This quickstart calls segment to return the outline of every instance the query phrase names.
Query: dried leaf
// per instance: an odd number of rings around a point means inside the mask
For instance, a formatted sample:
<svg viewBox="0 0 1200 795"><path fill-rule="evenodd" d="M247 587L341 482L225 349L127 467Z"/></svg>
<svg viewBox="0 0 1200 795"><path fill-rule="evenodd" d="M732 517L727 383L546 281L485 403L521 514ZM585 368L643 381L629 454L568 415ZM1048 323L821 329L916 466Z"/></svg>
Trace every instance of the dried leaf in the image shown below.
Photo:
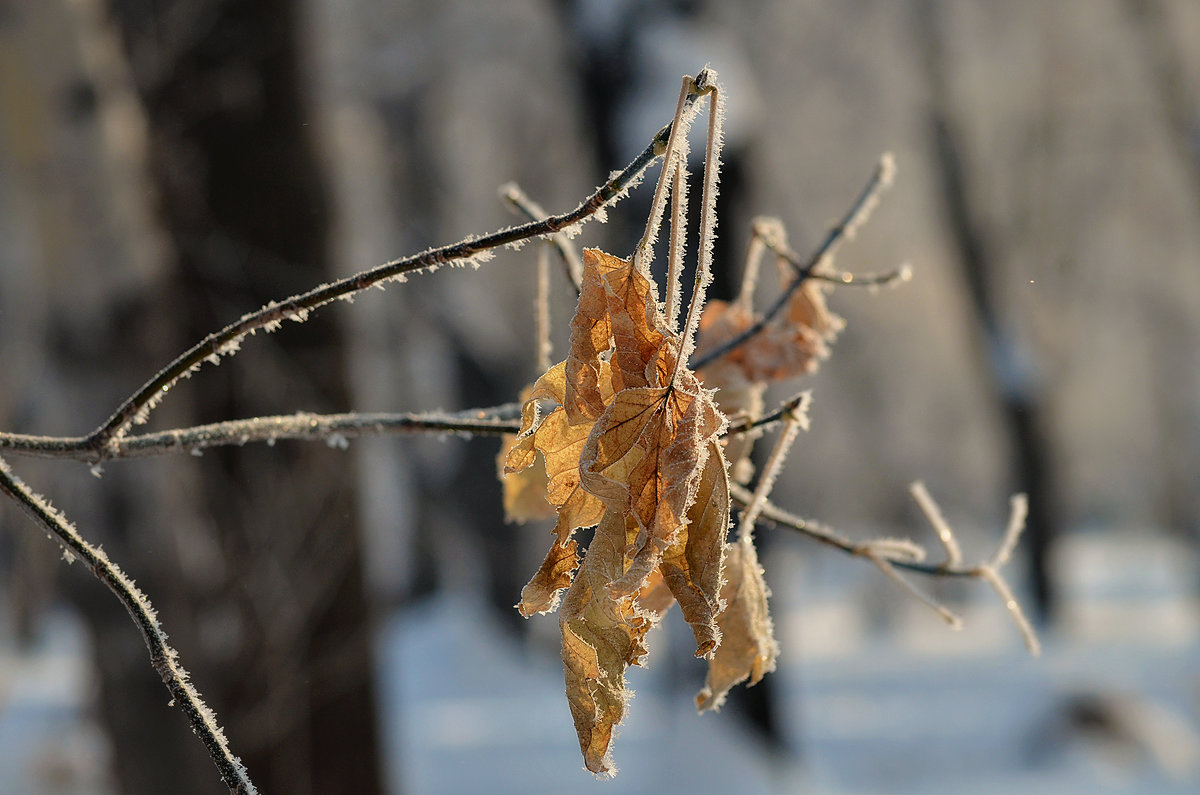
<svg viewBox="0 0 1200 795"><path fill-rule="evenodd" d="M582 294L571 327L571 345L566 361L544 374L530 395L554 400L560 405L537 426L526 410L523 434L508 459L512 469L528 464L531 449L545 457L548 501L558 508L557 538L540 570L522 593L522 614L553 610L558 592L569 584L560 612L566 690L586 765L595 772L611 772L610 744L630 694L623 679L626 667L641 662L645 633L676 599L697 636L698 655L710 655L718 643L722 558L729 511L728 475L718 435L727 422L710 394L688 368L677 368L681 339L663 320L649 275L632 263L595 250L585 250ZM572 581L577 557L573 529L599 521L598 529Z"/></svg>
<svg viewBox="0 0 1200 795"><path fill-rule="evenodd" d="M705 685L695 698L699 711L720 709L732 686L749 679L747 687L758 683L765 674L775 670L778 651L767 603L769 594L751 537L747 536L725 547L725 573L728 578L721 592L727 606L717 619L723 638L711 659Z"/></svg>
<svg viewBox="0 0 1200 795"><path fill-rule="evenodd" d="M596 773L615 773L610 751L614 730L621 722L631 693L626 686L624 673L628 666L640 663L646 652L644 637L657 619L657 614L640 608L635 595L613 597L605 585L623 574L628 563L625 551L638 529L633 522L620 514L609 512L601 521L578 573L567 592L560 614L566 693L587 769Z"/></svg>
<svg viewBox="0 0 1200 795"><path fill-rule="evenodd" d="M602 364L601 354L607 353L611 347L612 333L608 301L595 249L584 249L584 270L577 307L570 325L570 342L568 356L565 363L565 389L563 405L571 422L576 425L586 420L594 420L604 412L605 404L600 393L600 371Z"/></svg>
<svg viewBox="0 0 1200 795"><path fill-rule="evenodd" d="M556 608L559 592L568 586L577 563L576 544L570 539L575 529L596 524L603 514L603 506L597 498L583 491L580 485L579 466L580 454L593 424L586 420L578 425L570 425L564 406L566 383L565 375L566 365L565 361L556 365L539 379L526 397L521 435L506 459L506 479L522 475L539 454L543 459L546 482L544 498L552 513L557 510L557 520L554 530L556 538L539 570L523 590L518 608L524 617L551 611ZM534 428L537 415L536 402L539 398L552 400L561 404ZM606 386L612 382L607 375L608 366L605 362L597 371ZM602 399L611 398L611 390L607 387L597 392Z"/></svg>
<svg viewBox="0 0 1200 795"><path fill-rule="evenodd" d="M784 309L755 335L722 357L720 361L736 365L748 383L759 384L786 379L814 372L821 361L829 357L829 344L844 326L843 319L829 311L825 299L826 287L820 282L810 279L801 284L793 293ZM706 307L700 324L701 334L698 348L701 352L715 349L747 330L759 319L743 305L712 301ZM714 368L710 365L702 375L705 385L712 387L726 386L711 380ZM795 275L788 265L786 281Z"/></svg>
<svg viewBox="0 0 1200 795"><path fill-rule="evenodd" d="M645 581L637 596L637 603L642 610L661 616L665 614L676 601L664 579L660 569L655 569Z"/></svg>
<svg viewBox="0 0 1200 795"><path fill-rule="evenodd" d="M517 435L505 434L502 438L501 448L497 458L498 475L501 481L506 522L522 522L554 516L556 512L555 506L547 501L548 480L543 460L538 467L538 452L533 446L531 436L523 440ZM537 420L537 403L529 398L533 390L532 386L522 391L521 398L523 404L523 425L531 425Z"/></svg>
<svg viewBox="0 0 1200 795"><path fill-rule="evenodd" d="M520 613L527 618L535 614L551 612L557 608L560 593L569 587L572 581L572 576L578 566L578 551L577 544L572 538L562 542L556 539L541 566L521 592L521 600L517 606Z"/></svg>
<svg viewBox="0 0 1200 795"><path fill-rule="evenodd" d="M726 605L720 598L725 539L729 523L730 506L729 483L719 443L713 440L708 443L709 455L699 482L699 490L687 513L686 533L682 533L665 553L659 567L665 582L680 605L682 613L693 629L697 642L696 656L709 656L722 639L716 618Z"/></svg>

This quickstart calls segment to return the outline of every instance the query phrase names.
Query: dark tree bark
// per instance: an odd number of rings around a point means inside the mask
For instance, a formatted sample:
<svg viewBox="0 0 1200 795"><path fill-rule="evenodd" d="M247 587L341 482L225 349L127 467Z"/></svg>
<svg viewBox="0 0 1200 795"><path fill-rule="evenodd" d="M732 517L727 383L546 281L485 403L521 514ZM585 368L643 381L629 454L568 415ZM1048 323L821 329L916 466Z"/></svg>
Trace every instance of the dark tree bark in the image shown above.
<svg viewBox="0 0 1200 795"><path fill-rule="evenodd" d="M350 459L340 452L312 445L220 450L200 466L198 499L216 535L221 564L205 586L192 593L197 621L218 639L182 656L205 675L207 692L256 782L267 792L368 793L381 791L376 750L373 679ZM163 219L177 255L181 337L194 340L252 308L327 280L327 197L309 129L299 34L299 3L289 0L232 3L119 0L113 3L149 122L152 178L161 198ZM328 313L269 338L251 340L238 357L202 374L195 383L196 423L292 410L341 411L347 406L340 331ZM184 791L188 781L163 781L143 792Z"/></svg>

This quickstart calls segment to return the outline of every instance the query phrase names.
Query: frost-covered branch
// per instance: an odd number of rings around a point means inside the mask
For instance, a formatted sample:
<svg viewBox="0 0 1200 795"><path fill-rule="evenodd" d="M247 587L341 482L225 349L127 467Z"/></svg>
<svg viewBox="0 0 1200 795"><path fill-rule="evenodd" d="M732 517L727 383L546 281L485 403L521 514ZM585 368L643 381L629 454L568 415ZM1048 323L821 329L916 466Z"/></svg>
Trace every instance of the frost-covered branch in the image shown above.
<svg viewBox="0 0 1200 795"><path fill-rule="evenodd" d="M1012 618L1028 650L1035 656L1040 655L1040 645L1036 633L1000 570L1007 563L1023 529L1028 505L1024 494L1014 495L1011 500L1010 518L1003 538L995 554L989 560L973 565L963 564L953 532L941 517L940 509L920 484L913 484L914 498L932 524L947 554L947 560L939 564L926 562L927 553L924 547L908 539L887 538L856 542L821 523L800 517L779 507L767 499L757 500L755 494L742 486L731 484L730 493L733 501L743 507L757 503L759 520L797 531L817 541L852 555L865 558L880 568L883 573L936 612L955 629L962 623L958 616L916 588L902 576L900 570L936 577L962 577L984 580L996 591Z"/></svg>
<svg viewBox="0 0 1200 795"><path fill-rule="evenodd" d="M294 414L256 417L119 437L110 444L110 452L103 460L142 458L183 452L197 454L209 448L291 440L324 441L332 447L352 438L423 433L454 435L462 437L514 434L520 431L520 404L512 403L454 412L380 413L357 412L330 414L299 412ZM22 456L64 459L99 465L100 459L85 437L56 437L22 434L0 433L0 450ZM806 391L782 403L776 410L753 421L743 420L731 423L725 435L738 435L767 428L782 421L793 412L805 413L810 394Z"/></svg>
<svg viewBox="0 0 1200 795"><path fill-rule="evenodd" d="M808 407L811 401L811 391L806 390L783 402L775 411L753 420L744 417L730 423L725 432L726 436L740 435L754 431L764 430L771 426L784 421L794 414L807 415Z"/></svg>
<svg viewBox="0 0 1200 795"><path fill-rule="evenodd" d="M558 232L548 236L548 241L555 249L564 265L566 275L577 295L580 291L583 267L579 254L566 233ZM515 183L510 182L500 187L500 195L510 208L522 215L529 221L538 222L545 220L548 215L540 205L534 201Z"/></svg>
<svg viewBox="0 0 1200 795"><path fill-rule="evenodd" d="M880 196L885 189L891 186L895 171L894 159L890 153L884 153L871 178L841 220L829 230L819 246L803 261L793 252L777 241L773 243L768 235L764 242L770 248L793 265L796 275L764 315L749 327L723 344L701 355L689 365L693 370L700 370L743 345L763 331L767 326L788 304L792 296L807 279L819 277L841 284L869 284L888 283L908 278L908 269L903 268L891 274L859 276L847 273L822 275L821 267L827 264L845 240L852 239L878 203Z"/></svg>
<svg viewBox="0 0 1200 795"><path fill-rule="evenodd" d="M93 574L117 596L139 628L150 653L152 664L171 694L172 704L179 704L186 715L194 733L201 739L230 792L251 795L257 792L243 764L232 752L214 713L204 702L179 661L177 652L167 643L167 637L149 600L102 550L83 539L71 523L42 497L31 490L14 474L4 459L0 457L0 491L15 501L25 514L57 540L68 560L81 559Z"/></svg>
<svg viewBox="0 0 1200 795"><path fill-rule="evenodd" d="M531 239L562 233L572 235L581 223L604 213L606 206L618 200L640 180L645 170L662 155L674 127L669 124L660 130L645 149L624 169L614 174L599 188L572 211L498 231L388 262L374 268L268 305L211 334L180 355L121 404L106 422L86 437L86 443L98 459L111 458L113 442L128 431L130 426L143 421L162 398L180 379L199 369L205 362L216 363L223 357L234 355L245 338L261 329L266 332L276 330L285 320L304 321L312 311L335 300L348 299L371 287L383 287L388 281L404 281L408 273L434 270L446 264L480 263L491 257L496 249L507 246L518 247ZM681 100L689 109L700 93L689 90Z"/></svg>
<svg viewBox="0 0 1200 795"><path fill-rule="evenodd" d="M350 438L372 435L391 435L423 432L464 436L515 433L520 430L520 404L506 404L489 408L461 412L316 414L301 412L296 414L258 417L121 437L112 441L106 460L147 457L180 452L198 454L207 448L286 440L324 441L332 446L340 446ZM42 437L18 434L0 434L0 448L14 453L47 458L63 458L99 464L99 459L85 437L69 438Z"/></svg>

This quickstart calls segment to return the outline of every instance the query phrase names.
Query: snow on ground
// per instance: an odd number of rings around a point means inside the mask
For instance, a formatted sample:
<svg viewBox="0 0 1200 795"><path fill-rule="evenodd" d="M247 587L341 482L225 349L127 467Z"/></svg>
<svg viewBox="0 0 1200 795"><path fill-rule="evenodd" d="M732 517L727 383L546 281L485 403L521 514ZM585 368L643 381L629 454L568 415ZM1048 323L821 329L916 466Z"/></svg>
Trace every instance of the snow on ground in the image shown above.
<svg viewBox="0 0 1200 795"><path fill-rule="evenodd" d="M940 795L954 793L1145 793L1151 795L1200 792L1200 608L1194 595L1197 565L1191 550L1157 534L1075 534L1062 547L1063 620L1039 659L1029 658L995 597L981 587L939 591L966 618L966 629L956 634L862 563L803 544L777 543L766 560L782 653L776 680L789 754L771 756L733 711L697 716L691 703L704 667L690 656L690 632L673 613L651 639L650 667L630 672L636 696L614 750L620 773L614 781L599 781L584 771L563 692L555 617L532 618L530 638L523 642L503 632L475 593L459 590L413 605L381 625L378 646L385 752L393 791L421 795L440 793L783 793ZM0 643L0 793L80 795L110 791L93 774L107 768L107 743L87 716L92 688L85 634L77 620L56 611L31 649L19 651Z"/></svg>
<svg viewBox="0 0 1200 795"><path fill-rule="evenodd" d="M385 739L395 791L418 793L684 792L787 793L1186 793L1200 792L1200 611L1187 590L1195 580L1189 555L1160 535L1077 535L1063 544L1064 621L1060 631L1046 638L1043 658L1030 658L993 594L969 588L955 605L965 616L968 629L955 634L913 602L885 590L891 586L866 566L802 546L778 548L767 564L783 651L777 676L791 756L770 757L733 714L697 716L690 702L703 670L688 663L686 628L668 625L665 637L653 638L649 670L630 674L636 695L614 750L620 773L614 782L597 781L582 768L553 641L555 618L540 617L531 642L523 644L499 631L478 599L468 594L443 595L409 609L385 627L379 644L388 722ZM864 591L884 608L863 609Z"/></svg>
<svg viewBox="0 0 1200 795"><path fill-rule="evenodd" d="M54 611L41 626L32 647L21 651L0 643L0 791L6 795L98 795L111 791L101 779L108 768L108 743L98 727L89 718L87 712L93 681L85 632L79 621L66 612Z"/></svg>

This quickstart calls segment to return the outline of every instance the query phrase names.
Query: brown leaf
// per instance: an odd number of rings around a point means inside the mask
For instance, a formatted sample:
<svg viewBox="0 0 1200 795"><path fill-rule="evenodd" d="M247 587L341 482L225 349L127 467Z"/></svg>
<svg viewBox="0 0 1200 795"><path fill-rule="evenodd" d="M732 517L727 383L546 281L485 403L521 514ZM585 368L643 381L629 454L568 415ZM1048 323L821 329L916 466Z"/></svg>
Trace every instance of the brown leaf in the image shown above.
<svg viewBox="0 0 1200 795"><path fill-rule="evenodd" d="M594 773L614 773L610 750L614 730L621 722L631 693L626 686L624 673L628 666L640 663L646 651L643 639L657 618L656 614L640 608L634 595L613 597L605 585L623 574L628 563L625 551L637 530L633 521L610 511L600 523L584 560L566 595L560 613L566 692L586 767Z"/></svg>
<svg viewBox="0 0 1200 795"><path fill-rule="evenodd" d="M607 294L600 268L606 260L601 260L594 249L584 249L584 269L576 311L571 321L569 350L565 365L565 391L563 404L571 423L578 424L586 420L594 420L604 412L605 404L600 393L600 371L602 364L601 355L611 348L612 331Z"/></svg>
<svg viewBox="0 0 1200 795"><path fill-rule="evenodd" d="M737 542L726 545L725 558L725 572L727 579L721 593L726 605L717 622L721 632L721 641L710 661L705 685L695 698L699 711L721 708L728 692L734 685L749 679L747 687L758 683L765 674L775 670L778 651L767 603L769 594L751 537L745 536Z"/></svg>
<svg viewBox="0 0 1200 795"><path fill-rule="evenodd" d="M501 481L506 522L522 522L532 519L540 519L555 515L556 509L547 499L548 480L544 463L538 466L538 453L531 443L525 443L518 435L506 434L502 436L501 448L497 458L498 475ZM536 401L529 399L534 387L524 389L520 397L523 403L523 425L531 425L536 421L537 411ZM527 441L532 443L532 437L526 437Z"/></svg>
<svg viewBox="0 0 1200 795"><path fill-rule="evenodd" d="M675 598L664 580L660 569L654 569L637 594L637 603L642 610L653 613L660 617L666 613L675 602Z"/></svg>
<svg viewBox="0 0 1200 795"><path fill-rule="evenodd" d="M564 542L556 539L540 568L522 590L521 599L517 607L522 616L527 618L535 614L552 612L557 607L560 592L570 586L573 574L578 566L578 550L576 541L569 539Z"/></svg>
<svg viewBox="0 0 1200 795"><path fill-rule="evenodd" d="M711 396L688 368L676 368L681 343L679 334L665 325L650 277L629 261L587 249L579 304L571 325L571 344L567 359L540 378L530 396L555 400L560 405L536 427L526 411L523 433L509 457L510 469L531 462L531 449L545 457L548 502L558 507L557 537L543 565L522 593L522 614L553 609L559 590L570 584L560 610L566 691L587 768L595 772L611 772L610 744L629 696L624 677L625 667L641 662L646 632L673 600L678 600L697 637L698 654L710 654L720 638L714 616L720 611L721 562L729 508L727 470L718 436L726 422ZM600 523L572 581L577 555L571 532L586 522Z"/></svg>
<svg viewBox="0 0 1200 795"><path fill-rule="evenodd" d="M784 309L751 338L721 357L720 362L735 364L748 382L754 384L782 380L814 372L821 361L829 356L829 344L844 326L844 321L828 310L825 298L825 287L818 281L810 279L800 285L793 293ZM698 349L701 353L717 348L750 328L759 319L742 303L729 304L710 300L701 319ZM727 387L711 379L714 372L711 364L701 376L708 387ZM789 270L781 276L786 283L794 272ZM730 404L722 401L723 408L730 408Z"/></svg>
<svg viewBox="0 0 1200 795"><path fill-rule="evenodd" d="M691 625L697 641L696 656L707 656L717 648L721 638L716 618L726 605L720 598L725 541L730 513L729 481L720 445L715 439L708 442L708 457L699 481L698 492L687 513L686 531L665 552L659 567L666 584L680 605L684 617Z"/></svg>
<svg viewBox="0 0 1200 795"><path fill-rule="evenodd" d="M596 259L597 271L601 274L607 296L613 341L614 386L620 390L665 384L664 374L660 371L658 355L666 340L675 336L660 316L652 284L648 277L633 266L632 261L620 259L596 250L590 250L590 254ZM673 367L675 359L671 357L668 365Z"/></svg>
<svg viewBox="0 0 1200 795"><path fill-rule="evenodd" d="M571 537L575 529L596 524L604 512L599 499L582 490L579 481L579 456L592 425L587 419L578 425L570 425L563 405L566 388L566 362L561 362L546 372L524 396L522 431L506 459L506 479L524 475L539 454L544 462L545 491L543 495L552 515L557 509L556 538L539 570L523 590L518 609L525 616L553 611L557 605L559 592L568 586L577 563L577 548ZM607 363L602 363L598 370L601 399L611 399L611 382ZM537 418L536 403L537 399L547 399L561 404L535 427Z"/></svg>

